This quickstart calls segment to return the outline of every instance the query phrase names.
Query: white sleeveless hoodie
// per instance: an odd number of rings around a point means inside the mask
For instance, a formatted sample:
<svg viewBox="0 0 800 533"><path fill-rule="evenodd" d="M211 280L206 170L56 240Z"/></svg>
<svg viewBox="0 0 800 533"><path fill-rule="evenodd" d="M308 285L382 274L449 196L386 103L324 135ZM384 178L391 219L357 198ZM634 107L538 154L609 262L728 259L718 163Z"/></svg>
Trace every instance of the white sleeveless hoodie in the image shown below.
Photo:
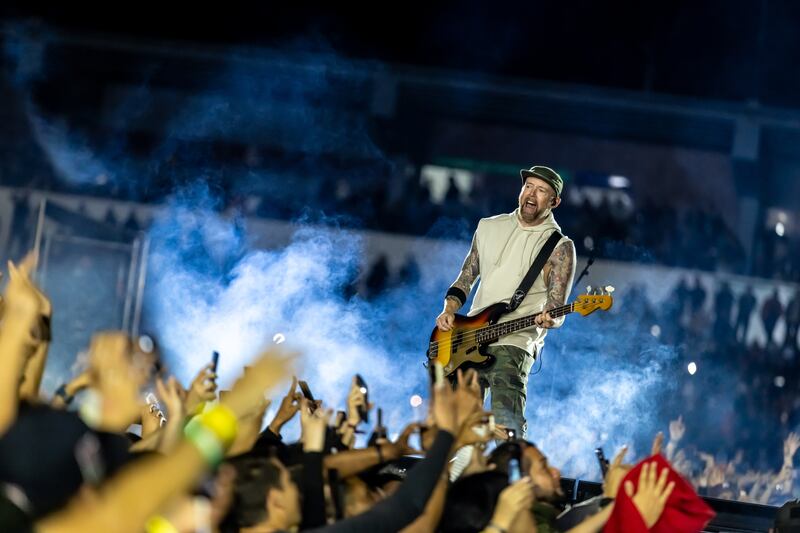
<svg viewBox="0 0 800 533"><path fill-rule="evenodd" d="M551 212L543 222L535 226L525 227L521 225L517 209L511 213L485 218L479 221L475 236L478 253L480 274L479 285L468 316L475 315L485 308L501 301L507 303L527 273L538 253L553 231L560 229ZM542 311L547 301L547 288L541 272L519 307L514 311L502 316L500 323ZM539 353L547 333L545 328L532 327L501 337L494 345L512 345L520 348L532 355ZM556 246L570 239L563 237ZM556 322L559 327L563 322L562 318Z"/></svg>

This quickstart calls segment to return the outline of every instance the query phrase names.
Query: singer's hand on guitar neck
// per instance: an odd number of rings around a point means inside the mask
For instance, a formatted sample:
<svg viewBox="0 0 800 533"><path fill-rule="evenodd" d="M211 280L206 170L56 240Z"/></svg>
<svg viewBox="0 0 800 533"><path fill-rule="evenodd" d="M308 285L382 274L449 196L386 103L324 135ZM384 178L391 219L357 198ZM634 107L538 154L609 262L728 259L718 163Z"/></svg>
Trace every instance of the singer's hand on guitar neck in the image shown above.
<svg viewBox="0 0 800 533"><path fill-rule="evenodd" d="M534 321L537 326L543 328L554 328L556 325L556 321L551 316L549 312L543 312L535 317Z"/></svg>

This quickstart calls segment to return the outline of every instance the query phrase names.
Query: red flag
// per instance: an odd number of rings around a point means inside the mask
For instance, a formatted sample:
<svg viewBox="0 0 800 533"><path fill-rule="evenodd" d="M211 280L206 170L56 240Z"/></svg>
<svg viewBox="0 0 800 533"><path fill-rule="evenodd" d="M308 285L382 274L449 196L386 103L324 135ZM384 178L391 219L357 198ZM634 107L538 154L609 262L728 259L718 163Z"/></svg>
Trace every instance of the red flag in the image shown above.
<svg viewBox="0 0 800 533"><path fill-rule="evenodd" d="M649 531L657 533L697 533L715 516L714 511L698 496L690 484L683 479L661 455L654 455L637 464L625 477L621 483L616 499L614 509L604 529L604 533L644 533ZM648 530L633 502L624 489L625 481L631 481L637 490L640 472L644 464L656 461L659 476L664 467L669 469L667 483L674 482L675 486L658 521Z"/></svg>

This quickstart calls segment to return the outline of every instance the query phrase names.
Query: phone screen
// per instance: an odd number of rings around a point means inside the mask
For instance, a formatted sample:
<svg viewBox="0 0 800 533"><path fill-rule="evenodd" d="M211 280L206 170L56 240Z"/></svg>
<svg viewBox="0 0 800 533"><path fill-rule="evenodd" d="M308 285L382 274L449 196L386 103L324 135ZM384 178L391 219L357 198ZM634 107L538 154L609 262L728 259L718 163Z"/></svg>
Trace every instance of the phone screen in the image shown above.
<svg viewBox="0 0 800 533"><path fill-rule="evenodd" d="M521 479L521 471L520 467L519 460L514 458L509 460L508 467L508 477L509 483L515 483Z"/></svg>
<svg viewBox="0 0 800 533"><path fill-rule="evenodd" d="M602 448L599 447L595 449L595 453L597 457L602 475L604 479L609 467L609 463L605 456Z"/></svg>
<svg viewBox="0 0 800 533"><path fill-rule="evenodd" d="M362 377L358 374L356 374L356 382L358 387L360 387L361 391L364 395L364 405L360 405L358 408L358 412L361 420L366 423L369 423L368 410L367 406L369 405L368 393L368 389L366 383Z"/></svg>

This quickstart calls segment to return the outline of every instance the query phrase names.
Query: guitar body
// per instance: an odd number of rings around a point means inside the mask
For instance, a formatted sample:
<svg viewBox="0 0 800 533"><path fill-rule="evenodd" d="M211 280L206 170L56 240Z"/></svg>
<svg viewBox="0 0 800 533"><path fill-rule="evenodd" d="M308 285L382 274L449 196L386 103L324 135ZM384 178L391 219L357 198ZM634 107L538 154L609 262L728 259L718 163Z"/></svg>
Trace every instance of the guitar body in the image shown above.
<svg viewBox="0 0 800 533"><path fill-rule="evenodd" d="M506 310L506 304L499 303L488 307L478 314L471 317L455 314L454 327L449 331L444 332L435 327L432 333L427 354L429 363L437 362L441 364L445 375L450 377L459 368L486 368L494 362L494 357L487 353L487 347L504 335L534 326L536 319L541 313L534 314L509 320L497 325L499 320ZM590 294L579 295L573 303L552 308L548 312L553 319L572 313L577 313L584 317L598 310L608 311L614 302L611 294L615 288L610 286Z"/></svg>
<svg viewBox="0 0 800 533"><path fill-rule="evenodd" d="M429 362L438 361L443 367L445 376L451 375L459 368L486 368L494 362L494 357L486 352L486 347L494 341L481 344L477 341L474 331L497 322L506 309L506 303L499 303L488 307L478 314L472 317L456 314L453 328L449 331L440 331L436 326L431 334L428 355Z"/></svg>

